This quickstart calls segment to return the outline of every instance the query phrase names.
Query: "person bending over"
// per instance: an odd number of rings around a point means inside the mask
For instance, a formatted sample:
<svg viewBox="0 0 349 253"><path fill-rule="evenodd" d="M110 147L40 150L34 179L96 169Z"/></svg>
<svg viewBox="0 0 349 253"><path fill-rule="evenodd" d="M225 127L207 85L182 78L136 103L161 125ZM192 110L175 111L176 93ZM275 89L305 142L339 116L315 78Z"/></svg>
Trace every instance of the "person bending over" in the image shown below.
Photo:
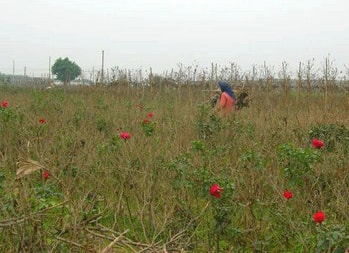
<svg viewBox="0 0 349 253"><path fill-rule="evenodd" d="M218 112L222 112L224 116L230 115L229 114L230 112L235 111L235 105L236 99L235 95L233 91L228 83L223 81L219 81L218 84L220 88L222 93L221 94L219 102L217 106L217 110Z"/></svg>

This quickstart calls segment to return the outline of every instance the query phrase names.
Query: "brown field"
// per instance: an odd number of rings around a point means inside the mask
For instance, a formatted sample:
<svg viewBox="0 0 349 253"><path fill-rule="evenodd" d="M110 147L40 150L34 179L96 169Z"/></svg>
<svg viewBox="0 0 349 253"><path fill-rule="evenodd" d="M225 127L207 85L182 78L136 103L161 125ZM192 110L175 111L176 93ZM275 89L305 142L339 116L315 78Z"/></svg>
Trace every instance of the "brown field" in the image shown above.
<svg viewBox="0 0 349 253"><path fill-rule="evenodd" d="M273 89L266 84L264 89L246 85L251 97L250 106L235 113L228 118L223 118L213 112L208 103L210 92L201 92L208 87L186 85L175 88L158 86L133 88L128 86L92 87L56 87L51 90L0 86L0 101L8 101L8 106L0 110L0 252L345 252L349 250L349 218L348 214L349 190L349 98L348 91L328 87L309 92L303 90ZM222 198L216 199L209 194L210 185L217 183L224 188ZM313 221L313 214L321 209L327 216L321 225ZM322 139L325 143L322 149L314 149L311 145L312 138ZM293 197L287 201L283 195L285 189L292 191ZM119 135L124 131L130 133L131 139L122 140ZM46 180L41 174L48 170L49 176ZM141 124L146 117L152 125ZM16 175L21 168L26 175ZM147 117L150 111L154 114L152 118Z"/></svg>

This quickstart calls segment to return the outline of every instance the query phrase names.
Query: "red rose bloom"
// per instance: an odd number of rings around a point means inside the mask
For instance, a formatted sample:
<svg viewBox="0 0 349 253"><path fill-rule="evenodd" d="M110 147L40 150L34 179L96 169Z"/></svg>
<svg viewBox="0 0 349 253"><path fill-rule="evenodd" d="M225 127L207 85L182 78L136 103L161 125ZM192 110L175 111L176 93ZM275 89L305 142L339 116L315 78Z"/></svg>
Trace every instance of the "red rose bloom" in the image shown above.
<svg viewBox="0 0 349 253"><path fill-rule="evenodd" d="M316 222L321 224L325 219L325 215L324 212L320 211L319 211L315 213L313 217L315 223Z"/></svg>
<svg viewBox="0 0 349 253"><path fill-rule="evenodd" d="M222 194L224 190L217 184L213 184L210 189L210 194L214 197L219 199L220 197L221 199L221 192Z"/></svg>
<svg viewBox="0 0 349 253"><path fill-rule="evenodd" d="M287 190L284 191L284 196L287 200L292 198L293 196L292 192Z"/></svg>
<svg viewBox="0 0 349 253"><path fill-rule="evenodd" d="M49 177L49 172L46 170L45 170L42 175L45 180L47 180Z"/></svg>
<svg viewBox="0 0 349 253"><path fill-rule="evenodd" d="M40 118L39 121L40 124L45 124L46 122L47 121L43 118Z"/></svg>
<svg viewBox="0 0 349 253"><path fill-rule="evenodd" d="M122 132L120 135L121 138L125 140L132 138L131 137L131 135L127 132Z"/></svg>
<svg viewBox="0 0 349 253"><path fill-rule="evenodd" d="M3 102L2 100L2 107L4 108L8 107L8 102L4 100Z"/></svg>
<svg viewBox="0 0 349 253"><path fill-rule="evenodd" d="M152 118L153 117L153 113L151 112L149 112L148 115L149 118Z"/></svg>
<svg viewBox="0 0 349 253"><path fill-rule="evenodd" d="M320 149L322 146L323 148L324 142L322 141L317 139L313 139L312 144L313 148Z"/></svg>

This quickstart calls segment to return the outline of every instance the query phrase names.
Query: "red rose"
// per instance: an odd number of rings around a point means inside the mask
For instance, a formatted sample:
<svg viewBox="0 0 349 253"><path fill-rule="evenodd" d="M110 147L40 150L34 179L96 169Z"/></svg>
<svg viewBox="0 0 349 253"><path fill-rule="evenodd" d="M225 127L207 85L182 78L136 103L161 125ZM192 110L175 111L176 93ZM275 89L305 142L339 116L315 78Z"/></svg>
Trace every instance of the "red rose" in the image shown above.
<svg viewBox="0 0 349 253"><path fill-rule="evenodd" d="M148 115L149 118L152 118L153 117L153 113L151 112L149 112Z"/></svg>
<svg viewBox="0 0 349 253"><path fill-rule="evenodd" d="M125 140L132 138L131 137L131 135L127 132L122 132L120 135L121 138Z"/></svg>
<svg viewBox="0 0 349 253"><path fill-rule="evenodd" d="M312 144L313 148L320 149L322 146L323 148L324 142L322 141L317 139L313 139Z"/></svg>
<svg viewBox="0 0 349 253"><path fill-rule="evenodd" d="M2 100L2 107L4 108L8 107L8 102L4 100L3 102Z"/></svg>
<svg viewBox="0 0 349 253"><path fill-rule="evenodd" d="M316 222L321 224L325 219L325 215L324 212L320 211L319 211L315 213L313 217L315 223Z"/></svg>
<svg viewBox="0 0 349 253"><path fill-rule="evenodd" d="M293 196L292 192L287 190L284 191L284 196L287 200L292 198Z"/></svg>
<svg viewBox="0 0 349 253"><path fill-rule="evenodd" d="M49 172L46 170L45 170L42 175L45 180L47 180L49 177Z"/></svg>
<svg viewBox="0 0 349 253"><path fill-rule="evenodd" d="M45 124L46 122L47 121L43 118L40 118L39 121L40 124Z"/></svg>
<svg viewBox="0 0 349 253"><path fill-rule="evenodd" d="M217 184L213 184L210 189L210 194L214 197L219 199L220 197L221 199L221 192L222 194L224 190Z"/></svg>

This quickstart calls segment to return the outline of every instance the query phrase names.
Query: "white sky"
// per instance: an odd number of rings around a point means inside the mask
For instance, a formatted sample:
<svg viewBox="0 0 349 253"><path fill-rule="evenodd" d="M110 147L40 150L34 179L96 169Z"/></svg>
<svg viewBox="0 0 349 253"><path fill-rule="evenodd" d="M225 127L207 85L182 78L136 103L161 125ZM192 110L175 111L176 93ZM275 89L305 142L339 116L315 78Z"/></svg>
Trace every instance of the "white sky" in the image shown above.
<svg viewBox="0 0 349 253"><path fill-rule="evenodd" d="M59 57L66 57L75 62L85 71L101 68L101 51L105 52L105 68L117 66L130 69L148 69L152 67L154 72L159 73L165 70L177 69L177 64L181 63L186 66L199 64L199 68L209 67L212 62L224 66L229 66L231 62L237 63L244 70L250 69L253 64L261 65L265 60L268 65L280 66L283 61L289 62L290 67L296 69L299 62L305 62L313 58L320 65L329 54L338 68L349 67L349 0L344 0L178 0L0 0L0 72L12 74L14 61L16 74L23 74L25 65L28 74L48 73L49 56L52 64Z"/></svg>

